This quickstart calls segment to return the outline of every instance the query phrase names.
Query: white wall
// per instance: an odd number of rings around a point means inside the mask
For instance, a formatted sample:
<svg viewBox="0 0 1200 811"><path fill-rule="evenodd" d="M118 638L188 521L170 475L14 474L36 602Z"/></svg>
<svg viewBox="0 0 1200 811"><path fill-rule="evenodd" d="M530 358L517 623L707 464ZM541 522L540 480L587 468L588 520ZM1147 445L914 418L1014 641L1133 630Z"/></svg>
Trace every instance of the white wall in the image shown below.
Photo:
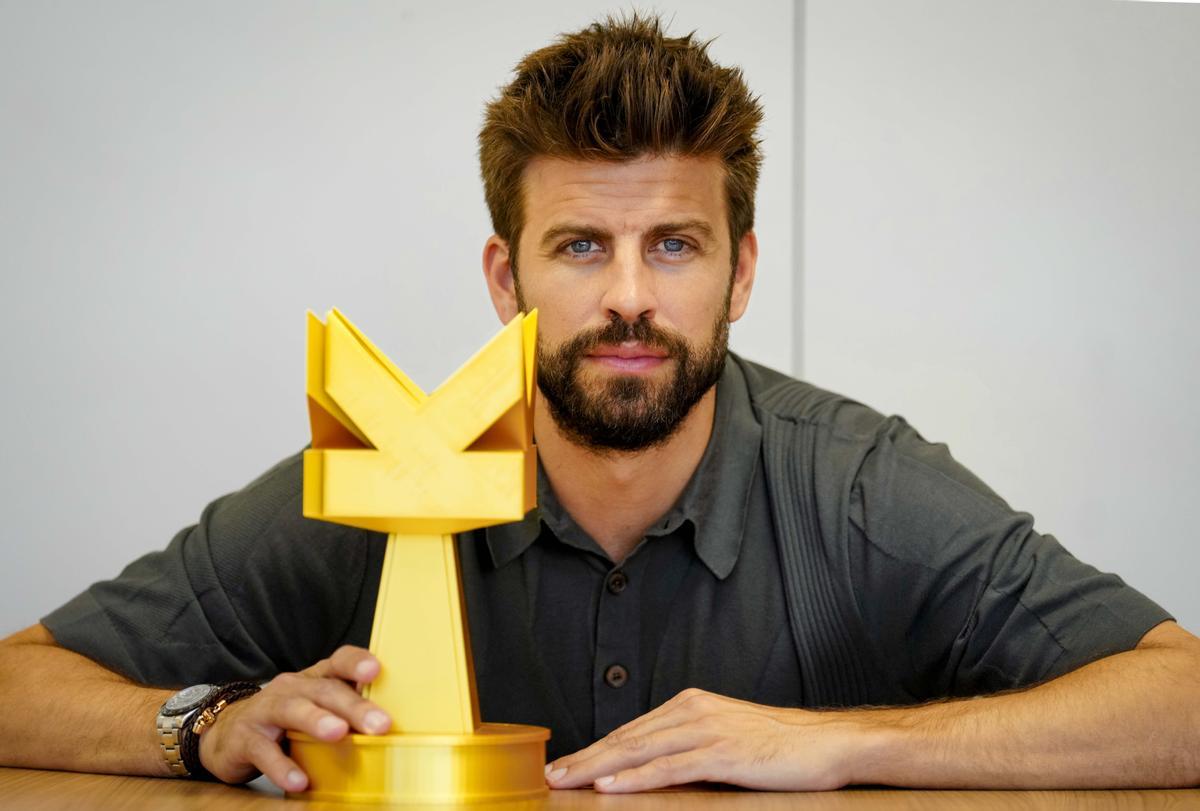
<svg viewBox="0 0 1200 811"><path fill-rule="evenodd" d="M144 550L161 546L211 498L238 486L306 440L302 382L303 310L341 306L423 385L434 386L497 327L478 274L479 249L488 231L473 151L481 108L522 54L603 11L580 0L440 8L421 2L199 4L0 2L0 295L7 304L0 411L0 504L6 517L0 578L0 635L23 626ZM1200 113L1200 7L1100 0L809 0L805 15L781 1L678 5L673 31L699 28L720 60L742 64L768 110L759 228L764 257L750 314L734 329L734 347L784 370L800 364L790 336L803 338L805 377L891 412L903 413L1083 558L1121 574L1200 629L1200 601L1188 589L1200 559L1185 505L1200 483L1200 433L1189 407L1197 392L1200 331L1188 316L1200 290ZM802 285L789 272L795 226L807 232ZM792 62L807 27L804 87L794 86ZM791 162L803 140L804 166Z"/></svg>
<svg viewBox="0 0 1200 811"><path fill-rule="evenodd" d="M958 458L1082 559L1117 573L1158 600L1192 630L1200 629L1200 600L1194 588L1200 549L1190 506L1200 488L1200 424L1194 410L1200 387L1200 144L1200 6L1087 0L1012 0L964 3L957 0L808 0L805 135L804 372L808 379L909 419L928 439L946 442Z"/></svg>
<svg viewBox="0 0 1200 811"><path fill-rule="evenodd" d="M238 487L308 440L303 391L304 312L339 306L422 385L433 387L498 328L479 273L481 244L490 232L477 174L474 142L483 107L523 54L603 14L605 5L579 0L528 0L512 3L355 2L75 3L0 1L0 294L7 307L0 365L5 394L0 409L0 502L5 520L0 578L0 635L18 629L143 552L163 545L213 497ZM728 4L714 1L660 5L678 34L697 27L720 61L740 64L767 107L767 161L759 200L763 263L750 315L733 330L734 347L782 369L791 367L792 288L792 4L786 0Z"/></svg>

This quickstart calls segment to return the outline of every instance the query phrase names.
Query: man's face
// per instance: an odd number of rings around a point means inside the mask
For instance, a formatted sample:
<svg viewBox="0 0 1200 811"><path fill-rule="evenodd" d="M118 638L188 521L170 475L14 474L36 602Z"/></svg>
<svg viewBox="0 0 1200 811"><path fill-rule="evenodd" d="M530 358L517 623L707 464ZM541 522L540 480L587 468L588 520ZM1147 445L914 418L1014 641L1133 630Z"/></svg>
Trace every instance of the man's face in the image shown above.
<svg viewBox="0 0 1200 811"><path fill-rule="evenodd" d="M633 451L663 442L716 381L723 367L729 323L745 311L757 251L752 234L744 238L737 271L733 271L725 205L724 172L718 160L656 156L622 163L534 159L524 173L525 226L521 234L515 284L504 274L510 265L504 243L494 236L485 252L485 269L497 310L505 321L519 310L539 309L539 385L557 425L575 442L597 449Z"/></svg>

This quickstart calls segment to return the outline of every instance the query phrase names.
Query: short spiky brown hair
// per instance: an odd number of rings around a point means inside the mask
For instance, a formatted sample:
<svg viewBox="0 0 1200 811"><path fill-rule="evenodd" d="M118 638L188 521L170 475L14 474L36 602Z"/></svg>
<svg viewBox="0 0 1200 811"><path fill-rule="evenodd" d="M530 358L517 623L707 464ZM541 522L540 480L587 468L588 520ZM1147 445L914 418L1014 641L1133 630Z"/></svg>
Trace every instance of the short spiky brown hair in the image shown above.
<svg viewBox="0 0 1200 811"><path fill-rule="evenodd" d="M531 158L542 156L578 160L624 161L644 156L671 155L720 158L726 172L726 198L734 262L741 237L753 227L755 191L762 157L756 133L763 114L757 98L751 94L739 69L717 66L707 55L707 44L690 35L674 38L665 36L659 18L636 14L627 18L607 18L575 33L563 34L554 44L528 54L517 66L515 78L487 106L479 140L481 172L494 231L509 244L511 261L515 264L518 239L524 223L522 175Z"/></svg>

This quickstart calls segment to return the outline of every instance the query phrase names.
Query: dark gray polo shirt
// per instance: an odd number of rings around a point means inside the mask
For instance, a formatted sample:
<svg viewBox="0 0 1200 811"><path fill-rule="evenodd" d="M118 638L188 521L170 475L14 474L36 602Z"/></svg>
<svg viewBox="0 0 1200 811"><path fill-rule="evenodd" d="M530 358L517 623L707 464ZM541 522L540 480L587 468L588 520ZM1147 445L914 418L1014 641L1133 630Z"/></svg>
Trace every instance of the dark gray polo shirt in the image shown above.
<svg viewBox="0 0 1200 811"><path fill-rule="evenodd" d="M770 705L805 706L799 661L790 630L763 460L762 432L740 364L731 359L719 383L713 434L700 463L677 503L618 567L560 506L544 478L539 476L539 506L522 521L460 535L459 549L483 719L543 725L551 728L550 758L573 752L690 686ZM300 455L285 460L244 488L210 503L197 524L180 531L165 550L140 557L115 579L98 583L42 620L58 642L142 683L166 686L247 678L264 679L282 671L303 669L345 643L367 645L385 543L379 533L302 518ZM1019 687L1135 645L1145 631L1170 616L1113 575L1103 575L1072 557L1051 537L1030 532L1018 543L955 529L955 549L938 551L955 564L932 573L904 557L904 538L932 538L946 528L921 525L962 499L963 516L978 508L979 492L964 490L963 482L978 482L963 468L952 477L920 470L920 488L897 486L890 454L914 466L927 444L910 428L904 442L923 443L911 454L893 440L855 475L855 496L838 507L849 517L844 544L859 608L899 702ZM822 482L822 459L814 459L810 475ZM977 581L981 569L992 572L990 584ZM903 504L883 496L904 492ZM981 655L962 657L965 644Z"/></svg>

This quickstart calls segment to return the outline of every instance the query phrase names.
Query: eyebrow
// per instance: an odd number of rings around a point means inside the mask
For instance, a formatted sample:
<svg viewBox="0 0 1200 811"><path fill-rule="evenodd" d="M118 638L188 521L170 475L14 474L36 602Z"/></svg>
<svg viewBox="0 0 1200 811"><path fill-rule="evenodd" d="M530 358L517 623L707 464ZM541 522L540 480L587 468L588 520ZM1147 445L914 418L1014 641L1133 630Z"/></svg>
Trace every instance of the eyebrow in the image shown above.
<svg viewBox="0 0 1200 811"><path fill-rule="evenodd" d="M612 236L611 232L582 224L564 223L553 227L544 233L539 244L544 249L553 248L553 243L565 236L570 236L583 240L608 241Z"/></svg>
<svg viewBox="0 0 1200 811"><path fill-rule="evenodd" d="M674 233L696 233L704 239L710 241L715 240L715 234L711 226L705 221L697 219L692 219L676 222L659 224L648 230L647 235L652 238L659 238Z"/></svg>
<svg viewBox="0 0 1200 811"><path fill-rule="evenodd" d="M544 249L552 248L554 243L563 237L570 236L583 240L609 241L612 237L612 232L587 225L571 223L564 223L551 228L543 234L539 245ZM695 233L707 241L715 241L715 234L711 226L703 220L691 219L675 222L660 223L647 230L647 237L653 239L676 233Z"/></svg>

